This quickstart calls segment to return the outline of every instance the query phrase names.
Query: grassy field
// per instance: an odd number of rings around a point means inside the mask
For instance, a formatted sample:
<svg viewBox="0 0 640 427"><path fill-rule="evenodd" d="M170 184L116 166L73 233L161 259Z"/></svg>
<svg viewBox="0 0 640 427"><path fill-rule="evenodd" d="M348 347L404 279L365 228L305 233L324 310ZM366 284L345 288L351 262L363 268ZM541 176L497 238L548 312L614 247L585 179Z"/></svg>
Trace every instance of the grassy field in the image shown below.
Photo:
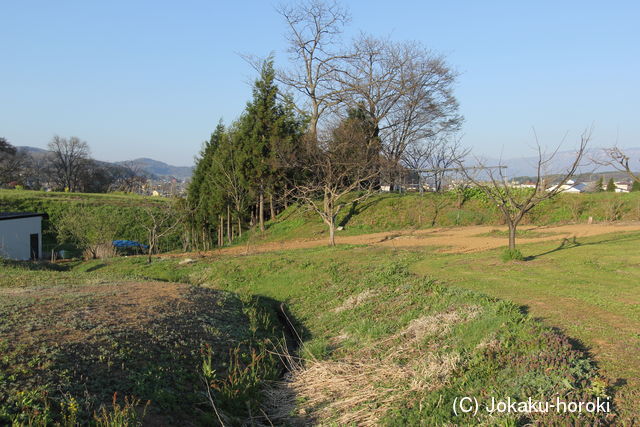
<svg viewBox="0 0 640 427"><path fill-rule="evenodd" d="M225 424L252 422L261 425L305 422L368 425L496 423L514 425L536 422L551 424L639 421L640 377L640 307L638 231L567 240L528 244L526 238L555 237L545 230L520 232L520 246L526 261L502 263L499 249L471 254L441 253L434 247L368 246L322 247L248 255L220 254L182 262L184 257L157 258L150 264L140 257L48 264L0 262L0 422L53 421L72 426L71 417L105 426L118 417L135 423L147 401L146 422L216 423L217 417L208 401L208 389ZM554 413L541 416L480 414L478 419L452 414L452 401L461 396L551 399L555 395L571 400L588 400L614 394L617 418L568 418ZM430 195L380 195L344 214L345 234L412 228L430 228ZM542 224L596 218L636 219L637 195L594 194L565 197L541 207L529 221ZM255 242L324 236L324 226L311 214L292 207L272 222L264 236L249 235ZM86 202L83 196L61 194L31 198L30 192L0 192L0 204L51 203L50 207ZM475 199L464 205L482 223L500 223L483 200ZM467 224L467 213L451 208L440 213L439 225ZM280 381L268 381L280 374L279 359L285 360L289 373ZM108 199L129 196L95 196L105 209L116 209ZM282 336L298 343L297 351L283 344ZM486 237L504 237L503 231L493 230ZM284 302L286 317L278 310Z"/></svg>
<svg viewBox="0 0 640 427"><path fill-rule="evenodd" d="M498 250L472 254L431 254L412 265L412 271L440 280L448 285L474 290L521 305L531 315L558 328L573 339L575 344L591 353L616 390L620 417L630 423L639 421L638 403L640 399L640 275L640 254L637 250L640 239L640 233L625 233L584 238L560 247L557 242L521 246L522 251L528 260L524 262L501 263Z"/></svg>
<svg viewBox="0 0 640 427"><path fill-rule="evenodd" d="M180 265L180 259L159 259L148 265L140 258L118 259L71 264L68 271L48 272L44 279L37 279L41 273L13 267L10 290L23 289L15 286L53 279L59 283L80 281L96 285L104 280L139 283L151 280L190 283L205 289L258 297L263 301L284 302L302 342L300 351L303 361L292 359L291 372L286 381L273 384L263 389L262 409L275 424L315 421L343 424L436 424L478 421L520 424L532 421L526 416L491 416L485 413L475 419L454 416L451 404L456 397L469 395L484 398L499 396L546 398L557 395L574 400L590 399L608 394L605 382L582 352L574 350L567 339L521 313L517 305L487 297L473 291L444 285L408 272L423 259L424 253L364 247L342 247L335 249L321 248L247 256L227 256L216 259L204 258ZM533 420L548 423L559 423L568 420L553 413Z"/></svg>

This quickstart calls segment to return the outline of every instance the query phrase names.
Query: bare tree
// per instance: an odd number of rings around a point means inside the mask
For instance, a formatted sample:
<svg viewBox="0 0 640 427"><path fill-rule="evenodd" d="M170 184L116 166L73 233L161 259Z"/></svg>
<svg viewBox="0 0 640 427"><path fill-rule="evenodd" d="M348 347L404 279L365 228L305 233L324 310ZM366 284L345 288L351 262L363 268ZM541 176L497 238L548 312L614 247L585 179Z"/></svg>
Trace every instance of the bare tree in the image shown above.
<svg viewBox="0 0 640 427"><path fill-rule="evenodd" d="M431 139L431 147L429 154L426 158L426 170L430 170L428 174L432 181L435 192L442 192L444 188L445 178L449 170L454 166L464 161L470 152L470 150L464 147L461 142L461 138L453 134L445 134Z"/></svg>
<svg viewBox="0 0 640 427"><path fill-rule="evenodd" d="M554 186L547 188L545 176L549 174L548 169L558 151L559 145L550 155L546 155L536 137L538 156L534 188L528 189L514 188L510 186L502 168L497 168L497 172L492 168L483 169L488 177L488 181L482 181L469 171L484 167L483 163L479 160L480 167L466 168L460 161L458 163L466 178L483 191L497 206L501 212L509 228L509 249L516 250L516 230L523 217L542 201L553 198L563 190L563 186L572 178L581 164L586 148L591 137L590 131L586 131L581 135L579 146L575 154L574 159L570 166L562 173Z"/></svg>
<svg viewBox="0 0 640 427"><path fill-rule="evenodd" d="M130 161L117 165L117 170L114 171L115 176L114 181L111 185L111 191L121 191L129 193L134 193L141 194L143 188L147 181L147 179L141 166L135 162Z"/></svg>
<svg viewBox="0 0 640 427"><path fill-rule="evenodd" d="M90 158L90 152L88 144L76 137L72 137L68 139L60 137L56 135L48 145L50 153L50 162L53 172L52 178L63 188L71 192L78 191L82 175L86 172Z"/></svg>
<svg viewBox="0 0 640 427"><path fill-rule="evenodd" d="M213 160L215 169L209 172L209 178L213 184L225 190L226 196L233 206L237 219L237 226L238 236L242 236L242 216L249 198L249 193L247 185L243 180L243 174L241 173L242 163L235 150L225 150L226 158L221 158L214 155ZM232 233L228 233L230 238ZM263 225L261 230L264 231Z"/></svg>
<svg viewBox="0 0 640 427"><path fill-rule="evenodd" d="M340 102L338 95L341 90L336 84L335 76L346 56L340 52L340 37L344 26L349 20L349 16L346 10L335 1L311 0L303 0L291 6L282 6L278 8L278 12L284 19L288 27L287 38L289 45L288 49L294 68L286 70L280 70L277 74L276 78L292 90L301 94L308 101L310 110L309 121L309 134L316 138L319 121L328 109Z"/></svg>
<svg viewBox="0 0 640 427"><path fill-rule="evenodd" d="M374 143L367 133L363 133L361 126L356 126L348 122L333 128L330 136L323 141L318 141L312 136L306 138L304 144L305 150L304 163L299 166L308 177L303 183L295 185L295 193L298 200L314 210L328 227L329 231L329 246L335 246L336 216L346 207L362 201L372 194L375 184L374 178L378 175L378 158L366 155L368 148L367 144Z"/></svg>
<svg viewBox="0 0 640 427"><path fill-rule="evenodd" d="M4 138L0 138L0 185L20 178L20 174L26 163L26 156L18 150Z"/></svg>
<svg viewBox="0 0 640 427"><path fill-rule="evenodd" d="M374 124L375 136L381 138L383 151L387 160L389 179L393 182L399 174L400 166L408 147L421 144L425 139L429 139L446 132L450 132L458 129L462 120L458 113L458 105L452 90L457 75L446 63L444 57L434 54L417 42L406 42L396 43L386 40L363 35L356 41L345 61L347 66L337 74L342 90L339 94L350 108L364 108Z"/></svg>
<svg viewBox="0 0 640 427"><path fill-rule="evenodd" d="M144 217L141 223L147 233L148 245L148 249L147 253L148 259L148 263L151 263L153 254L157 252L159 244L161 239L166 236L178 227L183 221L183 217L179 212L173 201L169 203L143 207Z"/></svg>
<svg viewBox="0 0 640 427"><path fill-rule="evenodd" d="M632 180L636 182L640 182L640 175L633 172L630 163L631 159L623 150L616 146L604 150L609 160L605 161L599 161L599 163L605 165L614 167L615 169L626 173Z"/></svg>
<svg viewBox="0 0 640 427"><path fill-rule="evenodd" d="M409 169L417 174L418 178L419 191L421 195L424 193L424 180L425 174L424 170L428 168L428 161L434 148L433 144L428 143L424 141L420 141L407 147L403 156L402 163Z"/></svg>

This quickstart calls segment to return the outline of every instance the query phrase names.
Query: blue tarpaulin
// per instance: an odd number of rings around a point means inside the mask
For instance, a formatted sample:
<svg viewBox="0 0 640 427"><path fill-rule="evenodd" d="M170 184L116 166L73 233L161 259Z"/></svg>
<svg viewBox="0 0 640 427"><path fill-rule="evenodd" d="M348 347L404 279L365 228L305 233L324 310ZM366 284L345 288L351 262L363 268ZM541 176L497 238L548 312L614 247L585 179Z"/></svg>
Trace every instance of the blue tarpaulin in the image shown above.
<svg viewBox="0 0 640 427"><path fill-rule="evenodd" d="M112 243L114 247L119 248L137 248L148 249L148 246L138 242L129 240L114 240Z"/></svg>

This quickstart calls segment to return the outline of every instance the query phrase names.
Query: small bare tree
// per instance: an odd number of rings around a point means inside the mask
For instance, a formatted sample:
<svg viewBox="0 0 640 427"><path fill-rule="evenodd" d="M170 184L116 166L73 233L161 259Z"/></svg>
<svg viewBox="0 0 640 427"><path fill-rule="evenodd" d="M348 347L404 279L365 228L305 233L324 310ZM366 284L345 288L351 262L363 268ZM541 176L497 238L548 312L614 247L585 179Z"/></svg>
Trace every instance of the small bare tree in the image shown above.
<svg viewBox="0 0 640 427"><path fill-rule="evenodd" d="M599 161L600 164L602 164L613 167L617 170L624 172L634 181L640 183L640 177L637 173L633 172L632 168L630 164L631 159L623 150L616 146L611 148L605 149L605 153L609 159L605 161Z"/></svg>
<svg viewBox="0 0 640 427"><path fill-rule="evenodd" d="M148 259L148 263L151 263L153 254L157 252L160 240L176 229L183 221L183 217L179 212L173 201L169 203L143 207L144 218L141 223L147 233L148 245L148 249L147 253Z"/></svg>
<svg viewBox="0 0 640 427"><path fill-rule="evenodd" d="M446 134L434 138L431 143L432 147L429 154L426 159L426 169L432 170L428 175L433 183L434 190L439 193L443 191L446 177L449 170L459 163L463 162L470 152L470 150L464 147L461 142L461 138L456 135Z"/></svg>
<svg viewBox="0 0 640 427"><path fill-rule="evenodd" d="M538 157L536 168L536 177L534 183L534 188L528 189L514 188L510 185L502 168L497 168L497 171L492 168L484 168L482 161L478 161L480 167L467 168L459 161L459 166L468 180L483 191L499 208L509 229L509 250L516 250L516 230L523 217L540 203L554 197L563 191L563 187L574 175L581 164L587 146L591 136L590 131L585 131L580 138L580 142L572 163L560 176L555 185L548 188L545 178L549 173L548 169L560 147L559 145L551 154L546 155L536 137ZM483 182L470 171L479 169L483 169L488 178Z"/></svg>
<svg viewBox="0 0 640 427"><path fill-rule="evenodd" d="M378 156L370 156L370 145L377 144L362 127L352 122L346 121L334 128L329 138L319 142L312 136L306 137L304 143L306 154L300 167L308 177L303 184L298 183L295 187L295 192L297 199L315 211L329 228L329 246L335 246L336 216L346 207L362 201L372 194L379 173Z"/></svg>
<svg viewBox="0 0 640 427"><path fill-rule="evenodd" d="M424 183L425 173L422 171L428 167L428 160L434 147L426 141L422 141L408 146L404 153L402 161L405 166L416 173L418 177L419 192L422 196L424 192Z"/></svg>

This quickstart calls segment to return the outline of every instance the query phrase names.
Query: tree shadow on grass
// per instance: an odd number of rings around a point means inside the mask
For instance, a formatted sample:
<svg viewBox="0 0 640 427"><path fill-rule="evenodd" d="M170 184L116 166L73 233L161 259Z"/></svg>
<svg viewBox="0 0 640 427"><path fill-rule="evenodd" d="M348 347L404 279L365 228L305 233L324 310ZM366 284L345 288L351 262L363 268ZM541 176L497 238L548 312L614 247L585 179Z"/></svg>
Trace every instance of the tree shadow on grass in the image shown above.
<svg viewBox="0 0 640 427"><path fill-rule="evenodd" d="M363 201L365 202L355 202L350 205L350 208L346 215L339 221L338 225L344 227L345 227L355 214L357 215L368 209L373 207L381 201L381 198L374 198Z"/></svg>
<svg viewBox="0 0 640 427"><path fill-rule="evenodd" d="M614 237L592 242L582 243L577 240L576 236L569 238L564 238L561 242L558 247L535 255L528 256L523 259L526 261L531 261L556 252L581 247L598 245L615 242L636 240L640 240L640 237L636 235L619 235Z"/></svg>
<svg viewBox="0 0 640 427"><path fill-rule="evenodd" d="M5 265L10 267L27 269L33 271L69 271L71 268L68 264L59 264L53 263L46 261L26 261L4 260L0 260L0 266Z"/></svg>
<svg viewBox="0 0 640 427"><path fill-rule="evenodd" d="M107 266L107 264L103 263L99 263L101 264L97 264L87 269L86 272L92 272L98 270Z"/></svg>

